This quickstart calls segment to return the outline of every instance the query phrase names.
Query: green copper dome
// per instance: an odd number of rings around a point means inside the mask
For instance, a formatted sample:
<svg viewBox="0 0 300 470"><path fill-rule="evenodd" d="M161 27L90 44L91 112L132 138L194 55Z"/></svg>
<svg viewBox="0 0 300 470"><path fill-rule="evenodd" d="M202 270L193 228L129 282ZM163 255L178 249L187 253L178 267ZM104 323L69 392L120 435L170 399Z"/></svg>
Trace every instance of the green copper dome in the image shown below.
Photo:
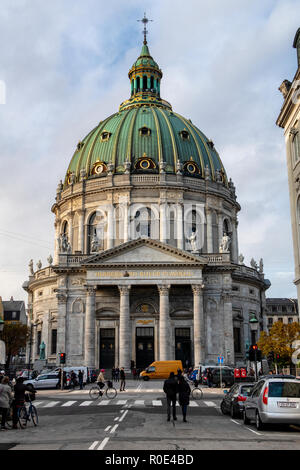
<svg viewBox="0 0 300 470"><path fill-rule="evenodd" d="M145 42L140 55L129 71L129 78L131 82L131 97L121 104L119 111L102 121L79 143L70 163L65 180L65 185L78 181L82 178L104 177L108 172L118 174L130 171L130 173L158 173L162 167L166 173L175 173L179 171L188 176L203 178L209 173L212 180L222 180L227 186L227 178L223 165L213 144L191 121L172 111L171 105L160 98L160 80L163 74L156 62L152 58Z"/></svg>

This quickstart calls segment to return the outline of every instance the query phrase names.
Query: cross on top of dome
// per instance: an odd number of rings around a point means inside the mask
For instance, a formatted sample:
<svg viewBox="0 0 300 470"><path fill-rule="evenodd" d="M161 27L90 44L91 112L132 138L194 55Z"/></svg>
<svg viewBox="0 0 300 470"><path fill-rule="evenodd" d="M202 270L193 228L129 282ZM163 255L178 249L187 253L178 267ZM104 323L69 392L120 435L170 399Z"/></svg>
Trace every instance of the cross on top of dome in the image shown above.
<svg viewBox="0 0 300 470"><path fill-rule="evenodd" d="M147 42L147 36L148 32L146 28L147 23L150 21L152 22L154 20L151 20L146 17L146 13L144 13L144 17L140 20L136 20L143 23L144 25L143 33L144 35L144 43L146 46Z"/></svg>

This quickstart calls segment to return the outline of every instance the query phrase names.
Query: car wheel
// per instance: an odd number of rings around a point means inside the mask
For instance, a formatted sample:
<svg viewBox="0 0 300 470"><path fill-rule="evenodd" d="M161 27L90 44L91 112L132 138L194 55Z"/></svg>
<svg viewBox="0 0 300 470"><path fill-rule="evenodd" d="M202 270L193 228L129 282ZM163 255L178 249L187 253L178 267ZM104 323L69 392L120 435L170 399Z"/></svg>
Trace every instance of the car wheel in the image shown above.
<svg viewBox="0 0 300 470"><path fill-rule="evenodd" d="M231 405L230 410L230 415L232 419L236 418L237 416L236 412L233 405Z"/></svg>
<svg viewBox="0 0 300 470"><path fill-rule="evenodd" d="M264 426L262 422L258 411L256 413L256 417L255 422L257 430L261 430L264 429Z"/></svg>
<svg viewBox="0 0 300 470"><path fill-rule="evenodd" d="M246 411L244 408L243 415L243 421L245 425L251 424L250 423L249 417L248 419L246 415Z"/></svg>
<svg viewBox="0 0 300 470"><path fill-rule="evenodd" d="M224 402L222 400L220 407L221 411L224 415L228 413L227 412Z"/></svg>

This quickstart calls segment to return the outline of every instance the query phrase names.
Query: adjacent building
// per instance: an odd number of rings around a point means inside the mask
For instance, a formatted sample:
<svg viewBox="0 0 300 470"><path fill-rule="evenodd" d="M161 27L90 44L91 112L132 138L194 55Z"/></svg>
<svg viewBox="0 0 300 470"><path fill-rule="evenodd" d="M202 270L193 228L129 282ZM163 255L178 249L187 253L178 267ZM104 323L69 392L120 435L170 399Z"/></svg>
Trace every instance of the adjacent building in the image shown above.
<svg viewBox="0 0 300 470"><path fill-rule="evenodd" d="M293 45L297 53L297 69L294 77L292 81L284 80L279 88L282 93L284 101L277 120L276 124L284 129L285 140L289 190L293 243L295 274L295 284L297 288L297 292L298 304L300 299L300 206L300 27L296 33L294 40Z"/></svg>
<svg viewBox="0 0 300 470"><path fill-rule="evenodd" d="M299 315L298 304L297 299L281 298L266 298L266 309L267 325L269 332L274 323L280 321L286 324L295 322L299 322Z"/></svg>
<svg viewBox="0 0 300 470"><path fill-rule="evenodd" d="M33 338L30 362L38 358L40 343L45 342L47 363L58 364L58 352L66 353L67 364L109 368L115 365L128 368L132 359L138 367L148 366L153 360L181 359L186 366L216 360L222 354L227 365L243 360L250 343L257 340L259 331L266 328L264 313L266 289L271 285L264 277L262 259L259 265L252 259L251 266L245 265L238 246L238 213L240 209L233 182L229 178L213 142L190 120L175 112L170 104L161 97L160 86L163 73L151 55L145 38L139 57L129 71L130 95L113 115L103 119L77 144L63 180L59 182L52 210L55 217L55 252L44 269L40 264L35 272L31 259L29 279L22 285L28 293L28 310Z"/></svg>

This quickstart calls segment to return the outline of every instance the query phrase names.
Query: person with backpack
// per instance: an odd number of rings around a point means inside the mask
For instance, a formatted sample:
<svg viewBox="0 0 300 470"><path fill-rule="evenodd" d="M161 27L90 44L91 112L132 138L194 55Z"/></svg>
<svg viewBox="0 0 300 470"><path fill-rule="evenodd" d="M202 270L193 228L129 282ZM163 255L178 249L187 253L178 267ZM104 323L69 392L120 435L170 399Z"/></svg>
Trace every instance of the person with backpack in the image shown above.
<svg viewBox="0 0 300 470"><path fill-rule="evenodd" d="M182 408L183 422L187 422L186 418L187 412L187 408L189 404L189 398L191 391L189 384L186 381L182 375L181 375L178 380L178 388L179 400L179 404Z"/></svg>
<svg viewBox="0 0 300 470"><path fill-rule="evenodd" d="M124 369L123 366L120 370L120 391L125 391L125 384L126 384L125 380L126 378Z"/></svg>

